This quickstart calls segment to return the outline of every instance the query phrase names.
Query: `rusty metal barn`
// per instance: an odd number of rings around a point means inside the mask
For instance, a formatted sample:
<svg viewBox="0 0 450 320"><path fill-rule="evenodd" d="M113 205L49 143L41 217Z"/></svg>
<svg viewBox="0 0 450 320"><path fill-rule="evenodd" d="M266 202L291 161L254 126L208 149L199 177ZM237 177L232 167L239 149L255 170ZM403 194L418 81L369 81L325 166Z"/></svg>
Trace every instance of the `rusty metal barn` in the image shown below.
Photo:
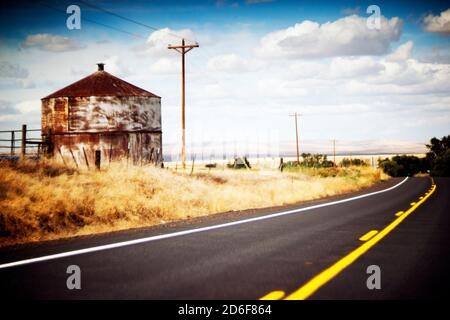
<svg viewBox="0 0 450 320"><path fill-rule="evenodd" d="M79 165L94 165L96 157L101 156L102 162L127 158L135 164L146 162L162 162L161 97L135 86L112 75L104 70L104 64L99 63L97 71L86 77L41 99L42 103L42 128L43 138L52 147L48 150L56 157L62 157L65 162L75 161Z"/></svg>

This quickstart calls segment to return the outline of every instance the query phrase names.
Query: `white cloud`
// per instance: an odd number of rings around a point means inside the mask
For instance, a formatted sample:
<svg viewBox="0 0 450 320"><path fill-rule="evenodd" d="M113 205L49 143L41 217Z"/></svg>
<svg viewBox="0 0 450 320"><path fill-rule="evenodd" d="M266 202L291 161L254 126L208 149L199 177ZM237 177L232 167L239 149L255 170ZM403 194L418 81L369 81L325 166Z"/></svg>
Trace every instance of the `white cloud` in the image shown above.
<svg viewBox="0 0 450 320"><path fill-rule="evenodd" d="M310 82L311 84L313 79L316 84L321 83L326 83L326 81L339 79L340 80L344 80L348 78L356 79L357 78L362 80L367 77L375 77L386 68L385 67L379 58L369 57L360 57L354 56L352 57L336 57L326 62L322 61L322 62L307 60L303 60L292 63L289 66L290 73L288 75L292 79L303 79Z"/></svg>
<svg viewBox="0 0 450 320"><path fill-rule="evenodd" d="M17 114L18 112L18 111L13 105L10 101L0 100L0 115Z"/></svg>
<svg viewBox="0 0 450 320"><path fill-rule="evenodd" d="M26 100L15 104L9 101L0 100L0 124L3 129L9 130L13 129L18 128L20 123L32 124L33 128L40 122L40 115L41 105L40 100Z"/></svg>
<svg viewBox="0 0 450 320"><path fill-rule="evenodd" d="M450 46L448 45L438 45L440 46L435 46L431 48L424 53L420 55L420 61L424 62L441 63L446 64L450 64Z"/></svg>
<svg viewBox="0 0 450 320"><path fill-rule="evenodd" d="M389 61L404 61L410 58L413 47L413 42L411 41L407 41L407 42L399 46L394 52L387 56L386 60Z"/></svg>
<svg viewBox="0 0 450 320"><path fill-rule="evenodd" d="M7 61L1 61L0 64L0 77L7 78L13 78L22 79L28 77L29 72L28 71L28 70L20 66L19 64L15 63L11 63Z"/></svg>
<svg viewBox="0 0 450 320"><path fill-rule="evenodd" d="M287 76L293 79L305 78L312 79L322 78L327 73L329 68L328 64L321 62L309 60L308 61L300 60L301 61L290 62L286 68L288 71Z"/></svg>
<svg viewBox="0 0 450 320"><path fill-rule="evenodd" d="M152 73L161 74L176 74L180 73L180 62L177 60L166 58L160 58L150 66L150 70Z"/></svg>
<svg viewBox="0 0 450 320"><path fill-rule="evenodd" d="M15 108L22 114L40 114L41 107L41 103L40 100L25 100L15 105Z"/></svg>
<svg viewBox="0 0 450 320"><path fill-rule="evenodd" d="M389 50L391 43L398 40L400 36L402 27L402 21L396 17L389 19L381 16L381 30L369 29L366 24L366 18L352 15L337 20L333 22L329 22L322 24L307 20L286 29L272 32L264 36L261 40L261 45L258 51L264 56L269 57L300 58L318 58L338 56L375 55L385 54Z"/></svg>
<svg viewBox="0 0 450 320"><path fill-rule="evenodd" d="M271 79L283 79L285 87L297 86L306 90L308 96L313 97L322 102L326 99L320 92L327 92L327 96L332 96L338 99L345 97L345 99L356 99L366 97L377 96L392 99L397 95L409 95L413 96L426 95L429 99L436 94L447 96L446 91L450 92L450 64L428 63L412 58L411 51L414 45L412 41L408 41L400 46L392 53L386 56L358 57L337 57L332 59L314 60L302 60L289 64L286 75L271 73Z"/></svg>
<svg viewBox="0 0 450 320"><path fill-rule="evenodd" d="M396 95L414 95L412 96L426 95L430 97L436 94L444 94L450 91L450 66L443 64L422 63L413 59L411 59L404 63L382 61L384 68L377 77L370 78L366 81L361 81L358 79L353 79L349 82L344 84L343 92L349 95L360 96L380 96L389 97L389 99Z"/></svg>
<svg viewBox="0 0 450 320"><path fill-rule="evenodd" d="M30 48L34 47L44 51L56 52L60 52L80 50L86 46L80 44L73 40L69 38L57 35L53 35L46 33L40 34L28 35L24 42L21 44L22 48Z"/></svg>
<svg viewBox="0 0 450 320"><path fill-rule="evenodd" d="M437 33L448 34L450 35L450 8L446 10L440 13L441 14L437 16L431 15L431 14L425 17L424 20L425 30L429 32L433 32Z"/></svg>
<svg viewBox="0 0 450 320"><path fill-rule="evenodd" d="M209 71L216 72L240 72L255 71L258 67L256 63L243 58L236 54L225 54L223 55L219 55L212 58L208 60L207 66Z"/></svg>
<svg viewBox="0 0 450 320"><path fill-rule="evenodd" d="M349 78L365 76L369 75L374 76L384 69L383 65L374 59L369 57L338 57L331 60L329 74L333 78Z"/></svg>
<svg viewBox="0 0 450 320"><path fill-rule="evenodd" d="M127 64L120 59L117 55L114 55L102 61L105 65L105 71L106 71L116 76L120 77L124 77L128 76L132 73L130 69Z"/></svg>
<svg viewBox="0 0 450 320"><path fill-rule="evenodd" d="M143 53L150 54L155 57L164 57L170 54L168 47L169 44L176 45L178 44L181 45L181 38L185 38L186 44L193 43L194 36L193 32L189 29L173 30L168 28L164 28L157 31L152 32L146 41L145 45L138 48L138 51Z"/></svg>
<svg viewBox="0 0 450 320"><path fill-rule="evenodd" d="M386 83L390 83L397 86L408 93L413 94L427 93L431 95L440 92L447 90L450 90L450 65L445 64L425 63L420 62L414 59L410 59L405 63L396 63L384 62L386 72L380 75L380 80L382 80Z"/></svg>
<svg viewBox="0 0 450 320"><path fill-rule="evenodd" d="M29 79L18 79L17 78L16 83L20 88L27 89L35 88L36 87L35 82Z"/></svg>

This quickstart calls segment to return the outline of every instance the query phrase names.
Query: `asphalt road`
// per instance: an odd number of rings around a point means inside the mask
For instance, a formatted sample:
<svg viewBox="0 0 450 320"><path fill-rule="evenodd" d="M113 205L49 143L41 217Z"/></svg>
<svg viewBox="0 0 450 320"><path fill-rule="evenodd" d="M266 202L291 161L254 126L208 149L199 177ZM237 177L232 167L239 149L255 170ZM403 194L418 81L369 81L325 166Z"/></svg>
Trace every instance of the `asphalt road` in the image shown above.
<svg viewBox="0 0 450 320"><path fill-rule="evenodd" d="M104 298L109 299L258 299L270 293L272 298L299 297L300 292L309 292L302 298L317 299L396 299L443 298L450 283L450 203L450 178L436 178L434 188L430 178L410 178L391 190L347 201L342 201L356 196L390 188L400 183L403 179L394 179L360 193L295 206L226 214L159 227L0 249L0 294L5 298L76 299ZM69 275L65 272L70 264L81 268L81 290L69 290L65 284ZM368 290L366 283L369 276L366 271L369 265L379 265L381 289ZM6 264L60 253L64 254L36 262L10 265ZM101 246L113 243L111 248L92 249L71 255L71 251ZM373 229L379 232L365 242L359 239ZM286 210L290 212L277 216L272 213ZM146 238L135 243L122 242ZM405 211L403 215L395 216L398 211Z"/></svg>

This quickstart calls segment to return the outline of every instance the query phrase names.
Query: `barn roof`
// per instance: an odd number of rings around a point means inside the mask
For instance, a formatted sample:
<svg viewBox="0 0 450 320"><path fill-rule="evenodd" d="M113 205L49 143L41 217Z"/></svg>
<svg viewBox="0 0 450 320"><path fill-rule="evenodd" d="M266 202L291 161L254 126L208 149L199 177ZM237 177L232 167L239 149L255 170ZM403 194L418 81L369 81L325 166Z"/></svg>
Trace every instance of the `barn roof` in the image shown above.
<svg viewBox="0 0 450 320"><path fill-rule="evenodd" d="M137 96L160 97L152 93L129 83L112 75L104 70L103 64L99 64L99 70L88 76L51 94L43 98L44 99L63 97L77 97L100 96Z"/></svg>

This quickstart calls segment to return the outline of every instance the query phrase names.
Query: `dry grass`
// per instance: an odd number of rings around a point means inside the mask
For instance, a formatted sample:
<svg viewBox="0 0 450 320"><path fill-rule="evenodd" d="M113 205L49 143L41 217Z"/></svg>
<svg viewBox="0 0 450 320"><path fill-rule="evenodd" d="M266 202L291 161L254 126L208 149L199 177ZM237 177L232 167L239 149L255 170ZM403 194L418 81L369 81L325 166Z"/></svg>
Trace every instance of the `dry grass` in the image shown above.
<svg viewBox="0 0 450 320"><path fill-rule="evenodd" d="M146 226L220 212L282 205L355 191L387 177L376 170L368 167L361 168L329 169L327 173L304 170L297 172L230 170L213 170L208 173L195 173L191 175L157 168L150 166L127 168L125 164L115 163L109 168L99 171L75 170L53 162L20 162L15 164L0 163L0 246L9 244L44 240Z"/></svg>

